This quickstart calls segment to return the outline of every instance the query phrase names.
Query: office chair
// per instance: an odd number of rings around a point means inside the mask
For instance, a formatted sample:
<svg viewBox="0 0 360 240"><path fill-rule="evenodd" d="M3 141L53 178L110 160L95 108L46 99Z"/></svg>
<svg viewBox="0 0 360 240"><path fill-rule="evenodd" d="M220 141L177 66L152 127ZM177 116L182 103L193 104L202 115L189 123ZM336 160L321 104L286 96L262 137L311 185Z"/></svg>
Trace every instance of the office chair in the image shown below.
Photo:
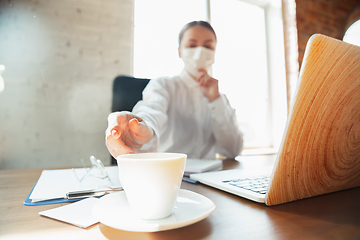
<svg viewBox="0 0 360 240"><path fill-rule="evenodd" d="M134 77L121 75L115 78L113 84L113 94L111 112L122 111L132 111L133 108L139 100L142 100L142 92L150 80L151 79L138 78L134 78ZM111 164L116 165L117 163L115 159L111 155Z"/></svg>

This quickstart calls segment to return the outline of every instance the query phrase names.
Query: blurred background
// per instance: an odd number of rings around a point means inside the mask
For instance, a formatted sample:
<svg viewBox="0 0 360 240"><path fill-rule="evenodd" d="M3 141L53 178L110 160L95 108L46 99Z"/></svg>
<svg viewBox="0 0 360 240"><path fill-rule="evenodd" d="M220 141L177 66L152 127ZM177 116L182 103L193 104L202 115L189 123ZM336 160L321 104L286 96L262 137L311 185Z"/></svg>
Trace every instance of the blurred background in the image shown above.
<svg viewBox="0 0 360 240"><path fill-rule="evenodd" d="M152 78L166 75L171 76L179 74L184 64L178 56L178 34L183 25L192 20L205 20L211 22L218 36L216 55L212 71L215 78L219 79L221 91L227 95L238 116L239 125L245 136L245 154L276 152L281 140L289 106L293 95L307 40L313 33L320 33L359 45L360 33L360 2L356 0L157 0L85 0L0 0L0 169L71 167L81 166L80 159L88 160L89 156L94 155L106 164L110 164L110 156L105 146L104 135L111 106L113 80L120 75L129 75L137 77Z"/></svg>

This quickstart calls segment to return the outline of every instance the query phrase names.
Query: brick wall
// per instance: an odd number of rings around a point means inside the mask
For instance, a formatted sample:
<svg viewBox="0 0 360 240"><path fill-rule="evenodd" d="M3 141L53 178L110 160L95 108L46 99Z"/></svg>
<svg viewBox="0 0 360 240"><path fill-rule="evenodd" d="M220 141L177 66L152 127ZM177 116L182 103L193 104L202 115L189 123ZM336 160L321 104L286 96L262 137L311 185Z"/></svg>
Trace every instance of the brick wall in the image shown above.
<svg viewBox="0 0 360 240"><path fill-rule="evenodd" d="M315 33L320 33L338 39L342 39L346 30L348 19L351 14L360 4L360 0L295 0L296 4L296 17L298 33L299 62L301 64L308 39Z"/></svg>

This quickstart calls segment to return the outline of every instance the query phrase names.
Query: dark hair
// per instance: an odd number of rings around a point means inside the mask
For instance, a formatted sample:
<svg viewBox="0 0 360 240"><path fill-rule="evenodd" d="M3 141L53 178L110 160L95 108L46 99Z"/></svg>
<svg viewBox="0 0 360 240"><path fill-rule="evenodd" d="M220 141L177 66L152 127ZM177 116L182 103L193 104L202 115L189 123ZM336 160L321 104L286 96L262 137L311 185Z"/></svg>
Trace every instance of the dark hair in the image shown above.
<svg viewBox="0 0 360 240"><path fill-rule="evenodd" d="M217 40L216 34L213 28L208 22L204 21L193 21L188 23L181 29L181 30L179 34L179 47L181 42L181 41L185 32L185 31L194 26L199 25L208 29L215 35L215 40Z"/></svg>

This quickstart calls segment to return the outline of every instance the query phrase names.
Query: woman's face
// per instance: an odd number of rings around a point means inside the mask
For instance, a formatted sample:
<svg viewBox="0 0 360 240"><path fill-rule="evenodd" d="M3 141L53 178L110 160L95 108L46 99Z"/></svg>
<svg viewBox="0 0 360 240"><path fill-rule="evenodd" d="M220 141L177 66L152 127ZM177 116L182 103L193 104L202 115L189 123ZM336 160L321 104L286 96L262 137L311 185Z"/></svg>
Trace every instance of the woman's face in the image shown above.
<svg viewBox="0 0 360 240"><path fill-rule="evenodd" d="M214 50L215 50L216 45L216 41L215 36L212 31L211 31L205 27L198 25L196 25L191 27L185 31L183 37L182 37L179 49L179 55L181 58L181 53L180 49L185 48L193 48L201 46Z"/></svg>

